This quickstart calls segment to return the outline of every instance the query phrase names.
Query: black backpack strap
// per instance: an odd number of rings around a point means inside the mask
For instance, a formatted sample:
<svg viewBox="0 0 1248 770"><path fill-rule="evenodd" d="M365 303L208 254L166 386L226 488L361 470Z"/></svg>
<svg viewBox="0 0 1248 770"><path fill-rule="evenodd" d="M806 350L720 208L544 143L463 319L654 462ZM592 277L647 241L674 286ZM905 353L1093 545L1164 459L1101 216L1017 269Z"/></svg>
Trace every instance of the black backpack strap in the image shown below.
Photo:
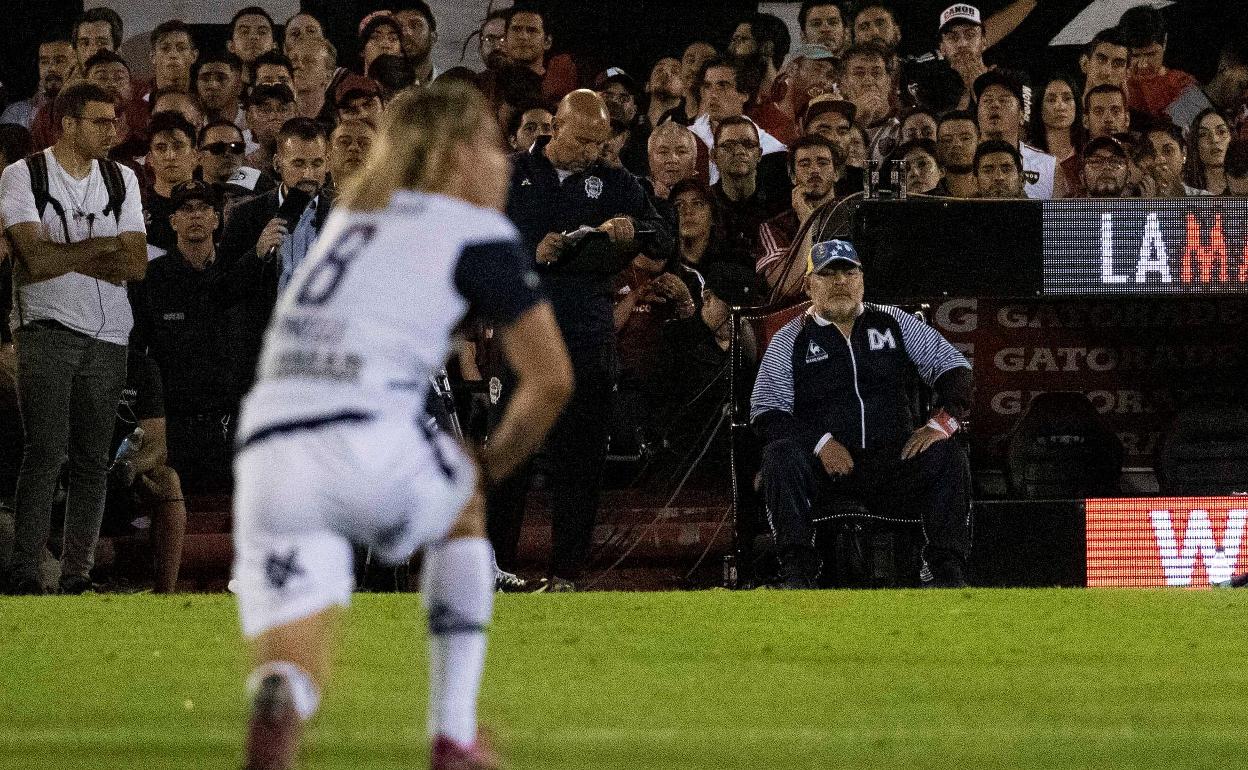
<svg viewBox="0 0 1248 770"><path fill-rule="evenodd" d="M111 213L118 224L122 213L122 206L126 197L126 191L125 182L118 163L112 160L100 160L99 165L108 198L108 204L102 213L106 216Z"/></svg>
<svg viewBox="0 0 1248 770"><path fill-rule="evenodd" d="M37 152L25 158L30 177L31 189L37 211L41 219L47 207L51 205L61 220L65 237L66 243L71 241L64 210L60 202L51 196L49 192L49 181L47 160L43 152Z"/></svg>

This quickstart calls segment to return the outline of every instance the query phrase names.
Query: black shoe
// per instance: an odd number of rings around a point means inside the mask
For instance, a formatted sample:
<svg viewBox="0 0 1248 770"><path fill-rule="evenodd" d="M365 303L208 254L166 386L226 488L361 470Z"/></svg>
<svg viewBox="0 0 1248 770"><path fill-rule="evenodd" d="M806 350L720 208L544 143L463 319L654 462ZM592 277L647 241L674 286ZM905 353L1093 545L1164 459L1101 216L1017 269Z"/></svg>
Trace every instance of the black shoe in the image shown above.
<svg viewBox="0 0 1248 770"><path fill-rule="evenodd" d="M576 587L573 582L556 576L552 576L546 585L544 593L565 593L576 592Z"/></svg>
<svg viewBox="0 0 1248 770"><path fill-rule="evenodd" d="M810 590L816 587L815 580L802 565L791 561L787 561L781 564L780 579L774 587L780 590Z"/></svg>
<svg viewBox="0 0 1248 770"><path fill-rule="evenodd" d="M93 585L89 578L78 576L69 576L61 579L59 583L59 593L66 595L80 595L88 591L93 590Z"/></svg>
<svg viewBox="0 0 1248 770"><path fill-rule="evenodd" d="M955 561L948 561L938 565L934 565L931 570L933 580L924 584L924 587L937 588L949 588L956 589L969 587L960 564Z"/></svg>
<svg viewBox="0 0 1248 770"><path fill-rule="evenodd" d="M26 577L22 578L15 578L10 587L10 593L15 596L25 596L46 595L48 592L41 580L37 577Z"/></svg>
<svg viewBox="0 0 1248 770"><path fill-rule="evenodd" d="M1230 582L1231 587L1240 588L1248 587L1248 572L1243 573L1243 574L1233 577Z"/></svg>

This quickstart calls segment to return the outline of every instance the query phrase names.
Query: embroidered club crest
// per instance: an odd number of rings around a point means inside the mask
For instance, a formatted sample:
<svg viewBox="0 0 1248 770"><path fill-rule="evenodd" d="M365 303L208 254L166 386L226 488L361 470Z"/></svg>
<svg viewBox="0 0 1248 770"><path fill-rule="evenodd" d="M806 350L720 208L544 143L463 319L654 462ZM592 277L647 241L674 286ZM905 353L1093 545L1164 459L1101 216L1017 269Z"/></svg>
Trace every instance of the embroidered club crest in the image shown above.
<svg viewBox="0 0 1248 770"><path fill-rule="evenodd" d="M489 379L488 386L490 403L494 405L498 404L502 391L502 387L501 380L496 376Z"/></svg>
<svg viewBox="0 0 1248 770"><path fill-rule="evenodd" d="M805 361L808 364L815 363L827 360L829 356L825 350L814 341L810 340Z"/></svg>
<svg viewBox="0 0 1248 770"><path fill-rule="evenodd" d="M603 191L603 181L599 178L595 176L590 176L585 179L585 191L587 196L591 199L598 199L601 195Z"/></svg>

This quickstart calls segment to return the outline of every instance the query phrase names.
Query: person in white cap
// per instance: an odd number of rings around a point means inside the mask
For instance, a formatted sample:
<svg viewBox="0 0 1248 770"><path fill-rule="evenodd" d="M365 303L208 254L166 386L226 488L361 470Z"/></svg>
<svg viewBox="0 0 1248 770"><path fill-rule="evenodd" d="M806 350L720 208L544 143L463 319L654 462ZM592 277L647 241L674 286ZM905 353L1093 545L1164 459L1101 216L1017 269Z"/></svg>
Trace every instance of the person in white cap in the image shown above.
<svg viewBox="0 0 1248 770"><path fill-rule="evenodd" d="M976 78L988 71L983 59L983 54L986 48L985 30L979 9L969 4L959 3L950 6L940 15L940 28L939 53L960 76L966 89L963 95L963 102L969 101L969 94Z"/></svg>

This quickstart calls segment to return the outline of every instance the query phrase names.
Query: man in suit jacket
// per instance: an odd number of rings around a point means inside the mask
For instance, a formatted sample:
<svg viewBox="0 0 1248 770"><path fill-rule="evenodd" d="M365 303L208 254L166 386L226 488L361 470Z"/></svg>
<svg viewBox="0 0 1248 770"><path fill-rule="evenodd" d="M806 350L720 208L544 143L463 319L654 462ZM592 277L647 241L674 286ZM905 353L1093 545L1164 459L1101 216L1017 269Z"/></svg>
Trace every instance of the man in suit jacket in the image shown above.
<svg viewBox="0 0 1248 770"><path fill-rule="evenodd" d="M273 168L282 182L278 188L240 203L230 210L218 251L228 280L245 298L242 304L232 310L230 326L234 362L236 402L248 390L254 379L264 333L278 296L294 270L306 256L333 204L326 186L328 141L323 126L311 118L297 117L287 121L279 132ZM278 215L288 193L294 187L312 196L312 202L299 214L286 218Z"/></svg>

